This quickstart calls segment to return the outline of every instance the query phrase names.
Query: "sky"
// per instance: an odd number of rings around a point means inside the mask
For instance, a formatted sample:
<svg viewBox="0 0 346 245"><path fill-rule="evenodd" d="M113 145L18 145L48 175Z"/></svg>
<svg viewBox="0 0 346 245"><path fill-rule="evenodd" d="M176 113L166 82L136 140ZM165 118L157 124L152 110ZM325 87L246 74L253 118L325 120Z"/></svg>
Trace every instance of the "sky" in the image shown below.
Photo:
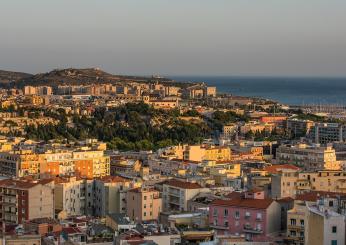
<svg viewBox="0 0 346 245"><path fill-rule="evenodd" d="M142 75L158 74L175 76L180 75L215 76L237 75L246 76L326 76L339 77L346 76L346 0L341 0L0 0L0 69L33 73L44 72L57 68L74 68L97 67L114 74Z"/></svg>

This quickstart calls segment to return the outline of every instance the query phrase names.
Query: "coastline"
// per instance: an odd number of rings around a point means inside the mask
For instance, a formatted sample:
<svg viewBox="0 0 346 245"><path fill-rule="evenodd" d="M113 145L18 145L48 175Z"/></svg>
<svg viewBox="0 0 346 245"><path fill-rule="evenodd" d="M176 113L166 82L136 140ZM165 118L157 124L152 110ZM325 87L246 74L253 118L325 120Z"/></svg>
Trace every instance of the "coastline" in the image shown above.
<svg viewBox="0 0 346 245"><path fill-rule="evenodd" d="M346 106L346 100L344 96L346 92L346 78L332 78L282 77L250 77L246 76L242 77L230 76L167 76L176 81L204 82L210 86L216 86L219 94L220 93L230 94L238 96L267 99L277 101L280 103L292 106L317 105L323 105Z"/></svg>

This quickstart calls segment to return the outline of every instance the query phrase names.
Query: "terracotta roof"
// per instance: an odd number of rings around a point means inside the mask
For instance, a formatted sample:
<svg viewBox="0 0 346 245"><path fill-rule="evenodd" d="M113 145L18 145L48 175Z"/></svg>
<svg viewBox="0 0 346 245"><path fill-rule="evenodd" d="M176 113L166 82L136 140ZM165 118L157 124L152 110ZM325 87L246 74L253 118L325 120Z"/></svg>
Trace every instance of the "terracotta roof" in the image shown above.
<svg viewBox="0 0 346 245"><path fill-rule="evenodd" d="M221 206L238 207L247 208L262 209L266 209L272 204L274 200L270 199L237 199L227 200L217 199L212 202L211 205L216 206Z"/></svg>
<svg viewBox="0 0 346 245"><path fill-rule="evenodd" d="M99 179L100 180L104 182L109 183L125 182L129 182L131 180L118 176L106 176Z"/></svg>
<svg viewBox="0 0 346 245"><path fill-rule="evenodd" d="M164 183L164 184L169 185L175 187L186 189L198 189L203 187L201 185L197 183L187 182L176 180L169 180Z"/></svg>
<svg viewBox="0 0 346 245"><path fill-rule="evenodd" d="M324 197L337 198L338 196L342 197L346 197L346 193L331 192L321 191L312 191L306 193L297 195L295 199L297 200L304 201L308 201L313 202L317 201L319 197Z"/></svg>
<svg viewBox="0 0 346 245"><path fill-rule="evenodd" d="M244 195L244 193L238 192L232 192L224 196L227 198L232 199L239 199L243 197Z"/></svg>
<svg viewBox="0 0 346 245"><path fill-rule="evenodd" d="M23 180L7 179L3 179L5 180L0 180L0 187L10 188L15 189L29 189L35 186L40 184L44 185L49 183L53 181L52 179L47 179L32 181L34 180Z"/></svg>
<svg viewBox="0 0 346 245"><path fill-rule="evenodd" d="M286 198L277 199L276 201L280 203L287 203L292 202L295 200L293 198L289 197L284 197Z"/></svg>
<svg viewBox="0 0 346 245"><path fill-rule="evenodd" d="M76 227L64 227L62 230L62 232L69 234L71 234L82 233L80 229Z"/></svg>
<svg viewBox="0 0 346 245"><path fill-rule="evenodd" d="M288 164L275 164L271 166L267 166L263 169L269 173L273 174L277 174L280 170L284 169L299 170L300 170L300 168L296 166Z"/></svg>

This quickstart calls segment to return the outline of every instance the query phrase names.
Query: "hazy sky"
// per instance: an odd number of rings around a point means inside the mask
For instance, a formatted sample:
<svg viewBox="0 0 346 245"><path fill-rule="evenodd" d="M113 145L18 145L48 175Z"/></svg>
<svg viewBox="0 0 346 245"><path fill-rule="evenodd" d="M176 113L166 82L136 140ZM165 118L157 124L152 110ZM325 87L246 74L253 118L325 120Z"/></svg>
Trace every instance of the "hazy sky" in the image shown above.
<svg viewBox="0 0 346 245"><path fill-rule="evenodd" d="M259 75L320 76L346 76L346 0L152 0L0 0L0 69L22 71L34 73L47 71L55 68L78 67L99 67L109 72L123 74L202 75Z"/></svg>

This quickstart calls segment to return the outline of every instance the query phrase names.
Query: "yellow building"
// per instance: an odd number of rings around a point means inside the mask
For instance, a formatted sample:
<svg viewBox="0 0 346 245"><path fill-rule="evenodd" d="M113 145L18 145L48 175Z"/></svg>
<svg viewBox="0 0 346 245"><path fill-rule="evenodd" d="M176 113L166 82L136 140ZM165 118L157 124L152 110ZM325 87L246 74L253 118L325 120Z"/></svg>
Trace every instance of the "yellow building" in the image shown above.
<svg viewBox="0 0 346 245"><path fill-rule="evenodd" d="M15 106L16 108L16 103L12 100L4 100L6 101L1 101L1 108L4 109L9 108L11 106Z"/></svg>
<svg viewBox="0 0 346 245"><path fill-rule="evenodd" d="M233 136L236 132L238 128L237 124L227 124L229 125L224 125L223 128L223 135L227 137L229 136Z"/></svg>
<svg viewBox="0 0 346 245"><path fill-rule="evenodd" d="M2 152L0 154L0 171L1 175L16 177L22 177L30 175L34 175L39 174L39 168L40 164L39 159L39 155L34 153L30 150L20 150L22 151Z"/></svg>
<svg viewBox="0 0 346 245"><path fill-rule="evenodd" d="M272 176L272 197L274 198L293 197L298 194L303 193L310 190L319 191L335 192L346 193L346 172L337 170L324 170L313 172L300 172L296 170L283 169L279 173Z"/></svg>
<svg viewBox="0 0 346 245"><path fill-rule="evenodd" d="M226 179L230 179L235 178L241 176L241 164L237 163L235 164L218 164L208 169L209 173L210 176L215 180L215 184L219 184L222 185L224 184Z"/></svg>
<svg viewBox="0 0 346 245"><path fill-rule="evenodd" d="M73 152L73 160L75 164L75 172L84 177L91 178L102 177L111 175L110 174L110 158L109 156L105 156L103 151L75 151L77 152Z"/></svg>
<svg viewBox="0 0 346 245"><path fill-rule="evenodd" d="M223 161L227 161L231 160L231 149L228 147L209 147L211 148L206 148L204 158L204 160L208 160Z"/></svg>
<svg viewBox="0 0 346 245"><path fill-rule="evenodd" d="M231 160L231 149L228 147L222 147L214 146L204 147L200 145L179 145L177 146L169 147L163 151L160 155L160 157L168 159L179 159L189 161L193 161L200 162L204 160L227 161Z"/></svg>

